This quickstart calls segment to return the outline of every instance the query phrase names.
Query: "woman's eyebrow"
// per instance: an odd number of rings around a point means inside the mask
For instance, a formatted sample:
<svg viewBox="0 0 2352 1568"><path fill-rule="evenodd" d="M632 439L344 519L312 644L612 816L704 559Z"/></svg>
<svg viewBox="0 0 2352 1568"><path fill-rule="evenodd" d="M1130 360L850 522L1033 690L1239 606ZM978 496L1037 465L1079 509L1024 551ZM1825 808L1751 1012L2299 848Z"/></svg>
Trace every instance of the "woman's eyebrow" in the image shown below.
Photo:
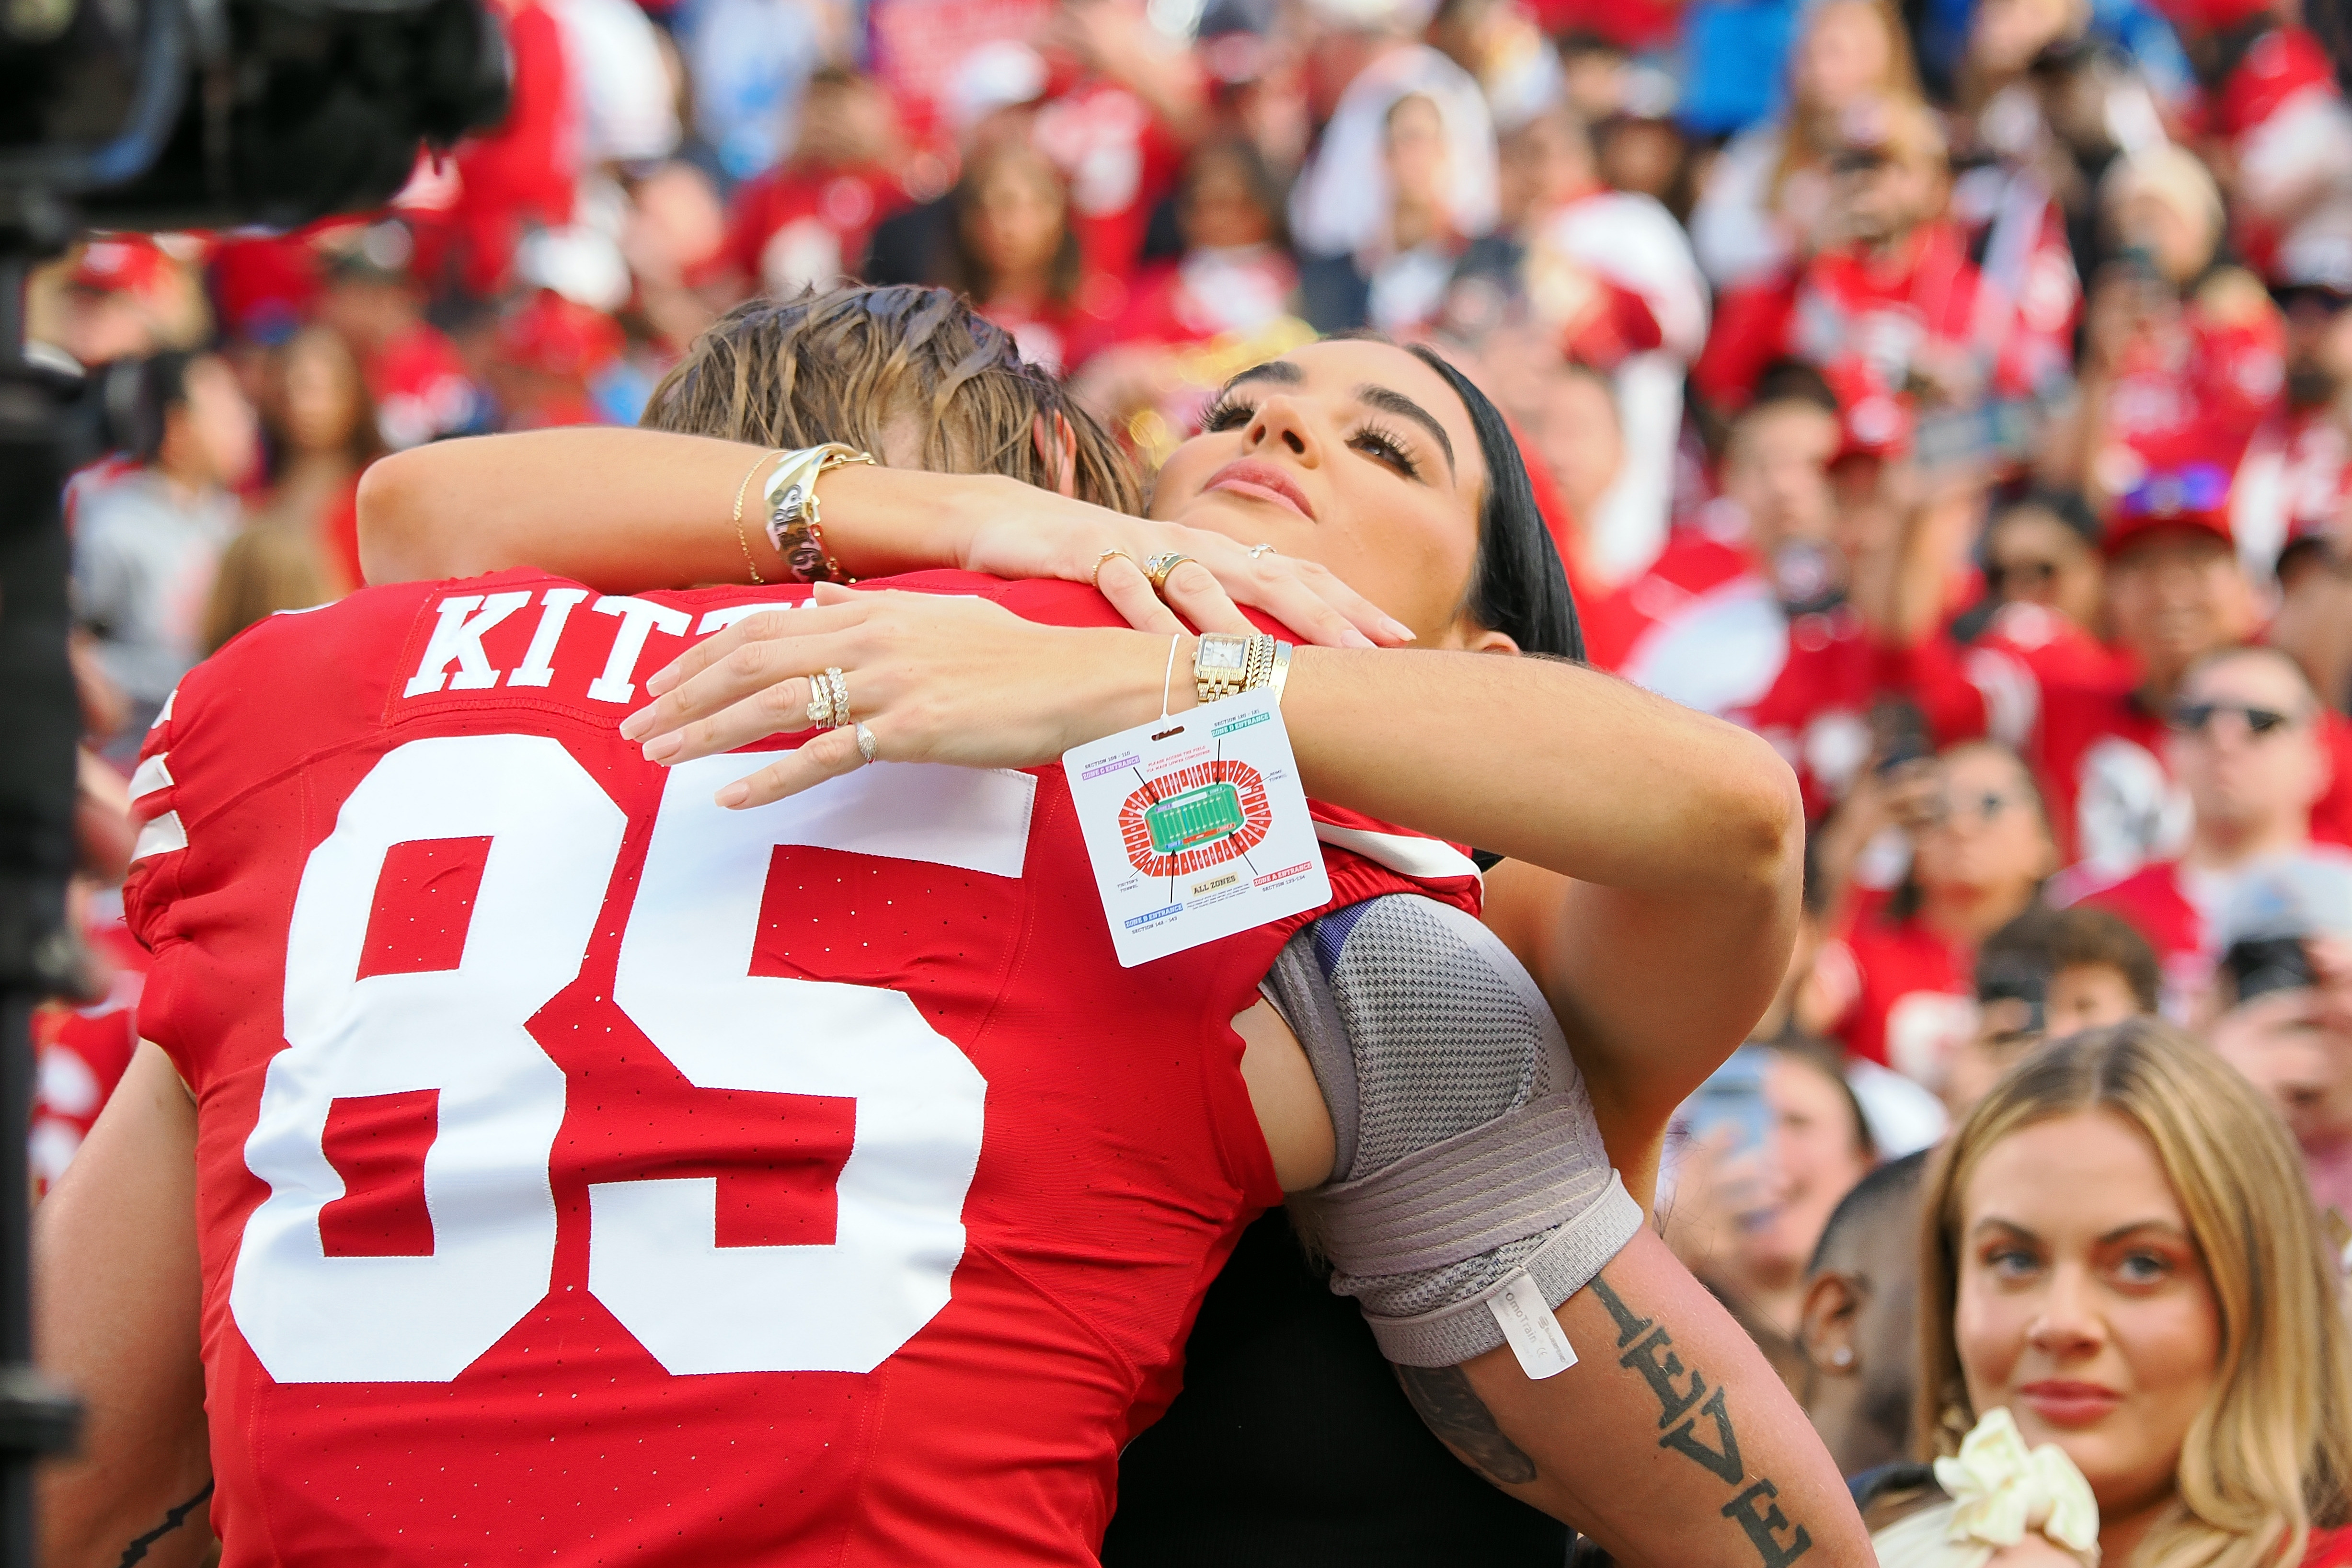
<svg viewBox="0 0 2352 1568"><path fill-rule="evenodd" d="M1401 392L1376 384L1365 383L1355 388L1355 395L1359 402L1410 420L1423 427L1444 453L1451 475L1455 469L1455 455L1450 438L1439 422L1419 403Z"/></svg>
<svg viewBox="0 0 2352 1568"><path fill-rule="evenodd" d="M1227 390L1249 382L1269 382L1296 386L1304 381L1304 373L1300 367L1287 361L1275 360L1264 362L1236 374L1225 384Z"/></svg>
<svg viewBox="0 0 2352 1568"><path fill-rule="evenodd" d="M2111 1245L2142 1231L2155 1231L2177 1241L2186 1241L2189 1239L2181 1227L2168 1219L2150 1218L2118 1227L2104 1234L2098 1239L2101 1245Z"/></svg>

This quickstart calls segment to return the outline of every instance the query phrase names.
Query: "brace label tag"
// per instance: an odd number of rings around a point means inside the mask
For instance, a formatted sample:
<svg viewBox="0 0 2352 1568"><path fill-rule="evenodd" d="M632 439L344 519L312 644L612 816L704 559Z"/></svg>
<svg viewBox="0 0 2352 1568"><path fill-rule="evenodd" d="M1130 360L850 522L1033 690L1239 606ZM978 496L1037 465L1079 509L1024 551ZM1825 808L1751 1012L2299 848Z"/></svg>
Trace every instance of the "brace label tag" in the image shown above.
<svg viewBox="0 0 2352 1568"><path fill-rule="evenodd" d="M1577 1355L1538 1286L1523 1269L1516 1273L1504 1289L1488 1298L1488 1305L1524 1372L1530 1380L1544 1380L1574 1366Z"/></svg>

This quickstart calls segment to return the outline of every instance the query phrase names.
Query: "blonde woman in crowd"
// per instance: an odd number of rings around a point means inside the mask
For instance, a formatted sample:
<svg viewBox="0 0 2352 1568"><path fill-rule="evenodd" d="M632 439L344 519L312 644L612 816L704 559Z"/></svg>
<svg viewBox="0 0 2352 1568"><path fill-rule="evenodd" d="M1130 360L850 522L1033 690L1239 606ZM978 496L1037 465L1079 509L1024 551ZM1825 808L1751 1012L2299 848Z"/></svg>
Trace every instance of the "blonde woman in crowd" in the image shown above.
<svg viewBox="0 0 2352 1568"><path fill-rule="evenodd" d="M1822 0L1809 9L1790 57L1789 105L1781 117L1752 126L1731 140L1710 170L1688 225L1699 266L1718 290L1770 281L1811 250L1812 227L1827 204L1825 158L1844 141L1843 120L1855 108L1881 100L1917 101L1920 94L1917 73L1903 21L1885 0Z"/></svg>
<svg viewBox="0 0 2352 1568"><path fill-rule="evenodd" d="M2352 1369L2336 1276L2285 1130L2250 1085L2207 1050L2159 1020L2140 1019L2059 1042L2021 1063L1969 1115L1937 1163L1923 1207L1921 1436L1948 1498L1880 1531L1874 1542L1885 1568L2014 1568L2073 1562L2122 1568L2334 1568L2351 1563Z"/></svg>

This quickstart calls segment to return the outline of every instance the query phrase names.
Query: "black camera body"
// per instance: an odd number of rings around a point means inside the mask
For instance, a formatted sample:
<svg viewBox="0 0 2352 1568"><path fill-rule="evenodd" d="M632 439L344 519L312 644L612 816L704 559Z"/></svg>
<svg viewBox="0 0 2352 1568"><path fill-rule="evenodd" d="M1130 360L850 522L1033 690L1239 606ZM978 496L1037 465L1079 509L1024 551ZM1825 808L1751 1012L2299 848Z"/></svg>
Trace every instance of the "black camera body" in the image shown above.
<svg viewBox="0 0 2352 1568"><path fill-rule="evenodd" d="M504 112L508 70L502 39L480 0L9 0L0 5L0 202L22 207L27 196L70 202L79 221L102 228L143 229L260 224L289 227L329 213L381 204L408 178L420 144L443 148ZM35 36L40 14L62 12L47 36Z"/></svg>
<svg viewBox="0 0 2352 1568"><path fill-rule="evenodd" d="M422 144L443 148L504 114L509 71L502 37L481 0L0 0L0 1128L27 1125L32 1074L29 1025L34 1007L70 977L76 944L66 919L66 888L77 858L72 827L80 711L68 665L68 547L58 494L67 467L89 455L74 440L104 387L57 355L36 361L24 342L24 293L32 263L64 249L84 225L120 229L294 225L331 213L380 205L409 178ZM30 1568L36 1547L29 1468L39 1455L70 1447L79 1422L76 1403L31 1367L26 1166L21 1152L0 1161L0 1568Z"/></svg>

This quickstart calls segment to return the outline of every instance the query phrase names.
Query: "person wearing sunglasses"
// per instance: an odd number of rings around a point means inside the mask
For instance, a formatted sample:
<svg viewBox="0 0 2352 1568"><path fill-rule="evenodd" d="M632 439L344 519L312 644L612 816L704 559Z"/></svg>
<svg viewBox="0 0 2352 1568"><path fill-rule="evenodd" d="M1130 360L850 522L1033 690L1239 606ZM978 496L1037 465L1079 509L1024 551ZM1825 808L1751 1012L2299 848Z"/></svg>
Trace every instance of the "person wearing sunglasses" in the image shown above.
<svg viewBox="0 0 2352 1568"><path fill-rule="evenodd" d="M2216 919L2247 878L2294 856L2314 855L2352 865L2352 851L2313 843L2313 810L2334 784L2336 768L2325 740L2323 709L2299 665L2278 650L2249 645L2210 653L2189 667L2168 714L2164 758L2193 811L2191 835L2182 854L2153 862L2122 877L2095 878L2078 869L2053 888L2054 901L2112 909L2135 924L2157 948L2165 974L2165 1010L2182 1020L2210 983L2218 956Z"/></svg>
<svg viewBox="0 0 2352 1568"><path fill-rule="evenodd" d="M1926 713L1939 741L1985 735L2014 746L2031 762L2053 809L2053 824L2063 863L2084 862L2088 878L2116 878L2185 852L2190 834L2189 807L2169 772L2168 716L2180 703L2183 678L2201 658L2252 641L2261 625L2254 593L2236 550L2230 474L2213 464L2190 462L2155 469L2116 502L2103 529L2103 618L2120 663L2113 671L2062 673L1999 647L1959 648L1927 638L1897 650L1888 672ZM2352 724L2331 713L2319 720L2319 738L2337 758L2332 779L2311 810L2311 835L2323 841L2352 844Z"/></svg>
<svg viewBox="0 0 2352 1568"><path fill-rule="evenodd" d="M1937 779L1909 831L1912 852L1910 871L1891 896L1862 895L1843 938L1826 946L1815 968L1818 981L1843 1000L1828 1030L1853 1055L1893 1068L1931 1091L1940 1091L1953 1054L1975 1030L1974 966L1979 945L2033 904L2042 882L2055 868L2054 849L2039 792L2018 755L1995 742L1974 741L1949 747L1936 762Z"/></svg>

